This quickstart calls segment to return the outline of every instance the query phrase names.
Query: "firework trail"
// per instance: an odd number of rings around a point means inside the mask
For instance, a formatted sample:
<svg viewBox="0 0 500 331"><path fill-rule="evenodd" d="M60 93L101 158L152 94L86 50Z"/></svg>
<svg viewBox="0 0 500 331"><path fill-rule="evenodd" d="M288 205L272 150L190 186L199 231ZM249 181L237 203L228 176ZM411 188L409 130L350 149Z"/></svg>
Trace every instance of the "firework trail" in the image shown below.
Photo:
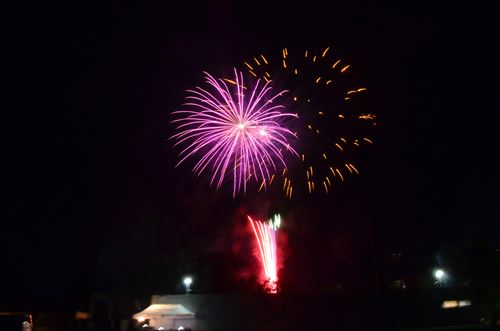
<svg viewBox="0 0 500 331"><path fill-rule="evenodd" d="M234 79L217 79L205 72L205 77L208 88L196 87L188 92L183 110L173 112L181 117L171 122L177 123L177 133L171 137L176 140L175 146L184 145L176 167L189 158L198 158L193 170L197 176L206 171L211 171L210 184L216 183L216 187L220 188L229 172L232 173L233 197L240 191L246 192L248 182L251 178L265 188L272 179L272 174L287 167L282 150L298 155L287 139L296 135L286 127L287 120L298 115L283 111L284 107L278 100L289 91L283 90L276 94L271 94L272 88L269 81L256 80L253 87L244 84L243 73L234 69Z"/></svg>
<svg viewBox="0 0 500 331"><path fill-rule="evenodd" d="M330 193L336 183L343 182L348 175L358 175L359 171L355 161L359 158L359 153L365 146L373 144L372 131L375 125L376 116L366 111L366 88L358 84L351 76L352 67L337 55L331 47L317 51L307 50L291 50L284 48L273 56L260 55L243 62L246 70L252 75L263 79L267 82L272 81L274 86L286 86L291 92L286 104L288 110L298 114L299 119L295 127L289 126L297 135L300 141L297 151L300 159L299 163L274 174L276 186L283 190L286 197L291 198L293 193L307 192L311 194L319 191Z"/></svg>
<svg viewBox="0 0 500 331"><path fill-rule="evenodd" d="M259 221L254 221L248 214L247 217L250 222L259 250L263 271L265 276L264 289L269 293L278 293L278 287L277 266L278 264L277 251L276 232L280 225L280 216L275 214L275 218L267 223Z"/></svg>

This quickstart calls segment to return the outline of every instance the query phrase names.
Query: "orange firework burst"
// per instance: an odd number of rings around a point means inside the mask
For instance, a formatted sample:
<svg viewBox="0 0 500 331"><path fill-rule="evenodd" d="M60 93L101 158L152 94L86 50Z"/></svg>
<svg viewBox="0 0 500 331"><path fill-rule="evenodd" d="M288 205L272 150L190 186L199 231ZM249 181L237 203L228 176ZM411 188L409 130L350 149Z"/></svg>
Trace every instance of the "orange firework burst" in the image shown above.
<svg viewBox="0 0 500 331"><path fill-rule="evenodd" d="M366 146L373 144L372 131L376 124L376 116L367 110L366 101L367 88L354 79L354 68L329 47L318 50L291 50L283 47L278 54L270 55L259 54L243 62L244 67L252 75L268 82L272 80L274 85L291 91L285 106L289 112L298 114L298 119L295 127L291 128L297 135L300 142L296 149L299 154L299 162L290 163L282 172L273 174L268 183L261 185L261 190L268 188L274 182L284 193L287 198L292 198L294 193L306 192L311 195L317 192L329 193L336 184L345 181L349 175L358 175L360 172L356 161L359 157L359 152Z"/></svg>

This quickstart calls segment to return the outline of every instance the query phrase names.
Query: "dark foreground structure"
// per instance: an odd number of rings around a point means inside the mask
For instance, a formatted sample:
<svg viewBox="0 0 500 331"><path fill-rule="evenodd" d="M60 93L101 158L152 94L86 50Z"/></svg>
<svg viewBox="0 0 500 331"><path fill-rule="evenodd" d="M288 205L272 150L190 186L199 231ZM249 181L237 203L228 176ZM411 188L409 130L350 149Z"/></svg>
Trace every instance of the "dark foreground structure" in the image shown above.
<svg viewBox="0 0 500 331"><path fill-rule="evenodd" d="M257 295L251 296L229 295L175 295L153 296L152 303L177 303L196 313L195 331L229 330L247 331L256 330L334 330L369 330L384 325L383 312L376 296L362 297L355 295L338 296L324 295Z"/></svg>
<svg viewBox="0 0 500 331"><path fill-rule="evenodd" d="M158 295L152 297L151 303L181 304L191 311L196 313L195 331L212 331L236 330L240 331L263 330L275 331L280 330L298 331L309 330L394 330L427 329L493 329L497 322L494 301L484 302L470 291L462 290L456 291L434 289L433 291L399 291L382 294L381 292L365 293L338 293L311 295L289 294L245 296L235 295ZM457 307L443 307L444 301L450 304L456 301ZM458 306L458 302L462 302L464 306Z"/></svg>
<svg viewBox="0 0 500 331"><path fill-rule="evenodd" d="M133 315L154 304L181 305L196 315L192 331L288 331L341 330L463 330L477 329L488 330L500 330L500 301L496 298L485 299L471 289L433 289L425 290L412 290L361 292L338 292L315 294L280 293L276 295L256 294L192 294L156 295L140 300L122 295L111 295L101 294L93 296L88 311L75 314L56 312L52 314L33 311L34 331L112 331L153 330L143 325L149 322L131 319Z"/></svg>

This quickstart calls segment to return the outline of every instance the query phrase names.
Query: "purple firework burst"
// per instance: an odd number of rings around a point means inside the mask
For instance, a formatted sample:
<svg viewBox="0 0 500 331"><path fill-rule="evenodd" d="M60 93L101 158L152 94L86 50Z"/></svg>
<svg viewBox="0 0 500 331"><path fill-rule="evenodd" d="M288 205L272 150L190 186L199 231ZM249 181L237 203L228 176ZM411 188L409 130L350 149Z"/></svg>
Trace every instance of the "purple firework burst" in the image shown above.
<svg viewBox="0 0 500 331"><path fill-rule="evenodd" d="M285 90L271 96L272 88L268 82L264 83L257 79L253 88L245 87L243 79L243 74L235 69L235 80L217 79L205 72L205 78L210 88L196 87L188 92L183 110L173 112L182 117L173 121L178 124L176 128L178 132L171 137L176 140L175 146L185 144L176 167L190 157L198 158L193 170L198 176L208 169L211 173L210 184L217 183L217 189L221 186L227 174L232 172L233 190L233 197L242 189L246 192L247 181L253 178L257 182L261 182L264 187L278 166L286 168L282 149L296 155L296 151L291 147L287 139L296 135L283 125L286 119L297 115L283 111L284 106L278 103L278 98L289 91Z"/></svg>

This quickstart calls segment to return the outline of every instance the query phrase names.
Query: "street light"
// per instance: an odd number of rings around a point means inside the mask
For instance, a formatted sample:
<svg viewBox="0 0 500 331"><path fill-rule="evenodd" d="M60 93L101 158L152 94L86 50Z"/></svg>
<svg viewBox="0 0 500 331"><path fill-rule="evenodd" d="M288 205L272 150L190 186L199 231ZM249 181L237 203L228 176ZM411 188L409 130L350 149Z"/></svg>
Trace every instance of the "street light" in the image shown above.
<svg viewBox="0 0 500 331"><path fill-rule="evenodd" d="M447 277L447 276L446 272L442 269L437 269L435 270L434 271L434 276L436 280L436 283L440 285L444 282Z"/></svg>
<svg viewBox="0 0 500 331"><path fill-rule="evenodd" d="M439 281L445 276L445 272L441 269L436 269L438 270L435 270L434 274L435 278Z"/></svg>
<svg viewBox="0 0 500 331"><path fill-rule="evenodd" d="M189 293L191 291L190 287L192 283L193 282L192 277L188 276L186 277L184 277L183 282L185 286L186 290L186 293Z"/></svg>

